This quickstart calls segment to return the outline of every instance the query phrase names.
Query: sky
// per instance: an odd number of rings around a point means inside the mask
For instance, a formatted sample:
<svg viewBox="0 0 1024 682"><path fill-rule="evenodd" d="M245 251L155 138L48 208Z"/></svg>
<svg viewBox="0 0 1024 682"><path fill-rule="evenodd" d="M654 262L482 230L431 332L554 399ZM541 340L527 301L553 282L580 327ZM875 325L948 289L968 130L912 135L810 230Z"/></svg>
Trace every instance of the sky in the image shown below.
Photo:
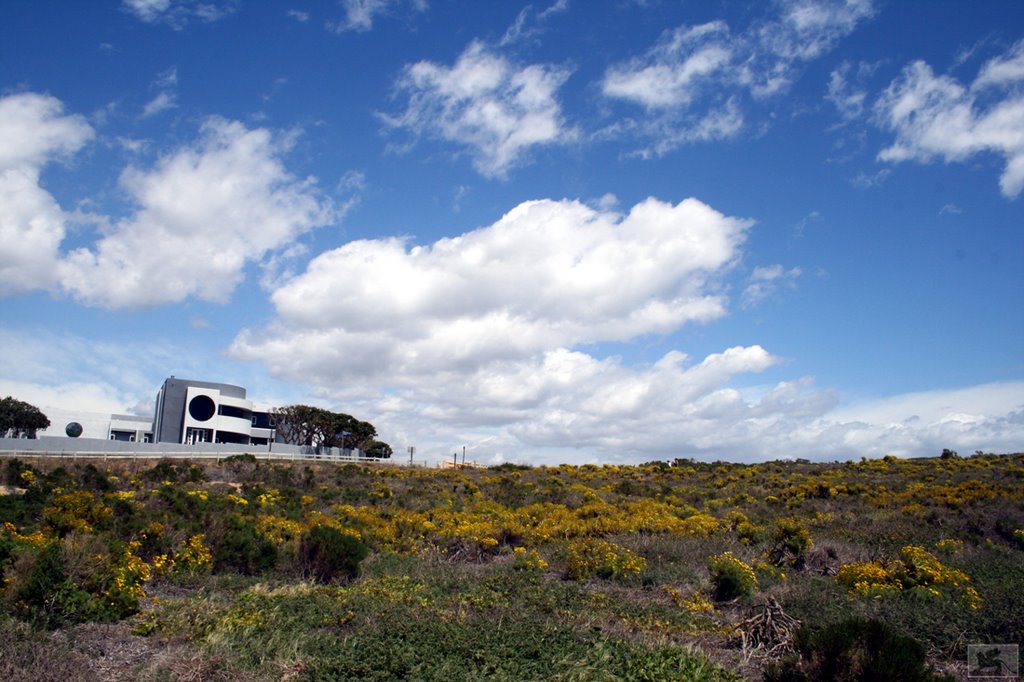
<svg viewBox="0 0 1024 682"><path fill-rule="evenodd" d="M0 391L52 410L149 414L161 381L170 376L243 385L258 405L315 404L372 422L400 456L411 445L428 464L456 451L479 463L629 463L680 457L747 462L798 457L819 460L1024 450L1024 3L1003 1L787 0L772 1L561 0L532 3L441 0L108 0L5 0L0 12Z"/></svg>

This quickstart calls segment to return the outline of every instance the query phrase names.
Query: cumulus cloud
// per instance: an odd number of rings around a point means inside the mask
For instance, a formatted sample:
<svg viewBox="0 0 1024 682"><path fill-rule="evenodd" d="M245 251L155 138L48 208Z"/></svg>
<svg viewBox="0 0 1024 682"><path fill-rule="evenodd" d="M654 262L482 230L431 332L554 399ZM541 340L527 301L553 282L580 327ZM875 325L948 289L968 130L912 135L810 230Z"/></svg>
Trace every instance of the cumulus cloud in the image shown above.
<svg viewBox="0 0 1024 682"><path fill-rule="evenodd" d="M937 157L949 162L964 161L980 153L993 153L1004 158L1005 166L999 182L1002 194L1013 200L1024 188L1024 93L1020 87L1024 82L1024 40L1020 40L1006 53L987 62L969 88L949 75L936 75L928 64L919 60L906 67L900 77L891 83L875 105L876 119L879 125L895 134L894 143L879 153L879 160L895 162L911 160L927 163Z"/></svg>
<svg viewBox="0 0 1024 682"><path fill-rule="evenodd" d="M342 0L341 4L346 12L343 20L329 23L328 28L338 33L350 31L363 32L371 30L377 17L389 15L399 7L410 9L414 12L424 12L428 7L428 0Z"/></svg>
<svg viewBox="0 0 1024 682"><path fill-rule="evenodd" d="M309 230L338 220L356 199L339 206L320 195L315 178L297 179L286 170L283 159L295 137L211 117L202 125L198 140L166 154L151 167L130 166L120 176L120 186L133 203L133 212L123 218L65 212L53 196L40 185L40 173L50 161L69 159L95 135L81 116L64 114L62 104L54 98L32 92L0 98L0 237L6 246L0 254L0 296L41 289L63 291L85 303L112 308L146 306L180 301L190 296L224 303L242 278L246 264L268 265L296 252L298 238ZM63 255L60 250L70 221L97 224L100 236L93 242Z"/></svg>
<svg viewBox="0 0 1024 682"><path fill-rule="evenodd" d="M303 274L272 294L280 324L261 333L245 332L236 339L233 352L242 357L262 359L276 373L298 379L342 383L356 377L388 384L411 384L442 373L463 373L488 363L531 357L552 349L602 341L625 341L642 335L669 333L687 322L711 320L725 313L725 299L714 286L716 276L733 262L750 221L726 217L693 198L674 205L649 198L625 215L596 210L575 201L534 201L522 203L491 226L426 246L413 246L398 238L356 241L316 257Z"/></svg>
<svg viewBox="0 0 1024 682"><path fill-rule="evenodd" d="M652 364L631 364L618 357L601 357L589 348L594 344L669 333L688 323L714 320L727 311L719 280L734 265L750 221L725 216L693 198L674 205L650 198L623 214L573 201L530 201L517 206L493 225L420 247L396 238L353 242L313 259L306 271L273 294L278 320L266 328L241 332L230 350L232 358L264 362L273 375L320 387L323 396L370 415L394 441L441 445L446 439L488 443L505 455L549 448L585 448L607 455L625 448L648 455L698 440L698 432L710 439L719 424L738 419L764 421L773 404L797 414L816 413L835 402L828 392L780 386L749 401L728 385L736 375L762 371L779 361L761 346L739 346L695 360L673 350Z"/></svg>
<svg viewBox="0 0 1024 682"><path fill-rule="evenodd" d="M53 97L32 93L23 93L0 98L0 244L0 295L7 295L52 286L59 246L64 237L69 216L62 210L53 196L40 185L40 174L47 164L69 158L93 137L94 131L81 116L65 114L61 102Z"/></svg>
<svg viewBox="0 0 1024 682"><path fill-rule="evenodd" d="M524 163L530 150L538 146L567 143L577 136L576 130L565 123L555 94L570 74L567 70L552 66L534 65L520 67L488 49L483 43L474 40L451 67L424 61L407 66L397 85L398 92L408 95L408 107L399 115L381 117L390 127L406 129L415 135L431 137L458 144L469 149L476 169L486 177L504 177L511 168Z"/></svg>
<svg viewBox="0 0 1024 682"><path fill-rule="evenodd" d="M655 45L642 55L609 67L601 81L604 96L644 106L645 116L618 129L653 140L651 146L641 151L646 154L663 154L687 143L733 136L743 128L743 116L738 104L740 95L763 99L786 92L803 63L821 57L874 12L871 0L792 0L778 3L779 15L753 24L737 34L723 21L714 21L694 26L684 25L664 32Z"/></svg>
<svg viewBox="0 0 1024 682"><path fill-rule="evenodd" d="M299 180L286 171L280 157L288 148L288 140L277 138L265 129L249 129L242 124L212 117L203 124L198 142L168 154L151 169L130 167L121 174L120 183L139 208L133 215L115 222L94 245L70 252L57 269L62 288L86 303L108 307L144 306L180 301L189 296L224 303L242 278L244 266L289 243L308 230L332 221L331 204L319 199L313 179Z"/></svg>
<svg viewBox="0 0 1024 682"><path fill-rule="evenodd" d="M197 0L122 0L123 8L141 21L152 24L164 24L175 30L182 30L193 17L208 23L216 22L236 12L238 8L237 0L227 0L223 2L201 2Z"/></svg>

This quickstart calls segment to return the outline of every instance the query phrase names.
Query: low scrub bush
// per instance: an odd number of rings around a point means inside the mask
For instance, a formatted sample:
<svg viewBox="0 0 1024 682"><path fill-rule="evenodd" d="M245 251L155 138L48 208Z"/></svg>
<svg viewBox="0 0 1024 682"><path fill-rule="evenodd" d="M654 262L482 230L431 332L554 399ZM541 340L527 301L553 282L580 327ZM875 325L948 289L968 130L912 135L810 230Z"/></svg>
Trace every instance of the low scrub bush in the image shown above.
<svg viewBox="0 0 1024 682"><path fill-rule="evenodd" d="M605 540L593 538L585 538L570 543L567 549L566 566L566 577L577 580L583 580L595 576L603 578L624 579L638 576L646 566L646 560L630 551Z"/></svg>
<svg viewBox="0 0 1024 682"><path fill-rule="evenodd" d="M336 528L327 526L316 526L309 529L300 539L298 550L298 557L304 577L322 583L328 583L338 581L347 582L359 576L361 562L368 556L369 549L359 539Z"/></svg>
<svg viewBox="0 0 1024 682"><path fill-rule="evenodd" d="M711 579L714 589L714 598L719 601L726 601L742 597L752 596L757 590L759 586L757 577L752 567L743 561L733 556L732 552L727 551L722 554L713 556L708 559L708 563Z"/></svg>
<svg viewBox="0 0 1024 682"><path fill-rule="evenodd" d="M857 682L861 681L910 682L953 682L953 678L936 676L927 668L925 650L917 640L899 633L880 621L854 618L829 625L817 632L803 627L796 635L797 654L767 668L764 677L765 682Z"/></svg>
<svg viewBox="0 0 1024 682"><path fill-rule="evenodd" d="M255 575L272 569L276 564L278 557L278 551L275 544L258 532L250 522L238 516L232 516L227 519L226 526L212 551L213 567L215 571L231 570L246 575Z"/></svg>

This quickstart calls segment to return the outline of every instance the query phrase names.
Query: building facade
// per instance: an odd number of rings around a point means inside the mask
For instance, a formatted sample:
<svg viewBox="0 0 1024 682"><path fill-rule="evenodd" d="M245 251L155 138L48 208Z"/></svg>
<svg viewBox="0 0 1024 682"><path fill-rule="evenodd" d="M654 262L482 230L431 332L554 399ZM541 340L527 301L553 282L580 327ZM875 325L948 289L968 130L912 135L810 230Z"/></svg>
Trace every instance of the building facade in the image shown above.
<svg viewBox="0 0 1024 682"><path fill-rule="evenodd" d="M225 443L249 445L265 445L277 438L272 418L266 410L256 409L252 401L246 399L246 388L228 384L181 379L172 376L165 381L157 395L152 426L153 442L191 445L201 443Z"/></svg>

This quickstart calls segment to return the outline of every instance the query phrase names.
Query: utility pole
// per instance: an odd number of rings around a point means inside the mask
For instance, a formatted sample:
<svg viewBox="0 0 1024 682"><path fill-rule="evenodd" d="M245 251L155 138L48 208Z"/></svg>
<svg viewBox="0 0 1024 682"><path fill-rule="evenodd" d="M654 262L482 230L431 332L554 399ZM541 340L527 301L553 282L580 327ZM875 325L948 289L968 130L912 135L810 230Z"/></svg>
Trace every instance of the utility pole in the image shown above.
<svg viewBox="0 0 1024 682"><path fill-rule="evenodd" d="M462 461L463 467L465 467L466 461L466 447L467 446L463 445Z"/></svg>
<svg viewBox="0 0 1024 682"><path fill-rule="evenodd" d="M409 466L412 467L413 465L413 459L415 451L415 447L413 446L409 446L408 448L409 460Z"/></svg>

